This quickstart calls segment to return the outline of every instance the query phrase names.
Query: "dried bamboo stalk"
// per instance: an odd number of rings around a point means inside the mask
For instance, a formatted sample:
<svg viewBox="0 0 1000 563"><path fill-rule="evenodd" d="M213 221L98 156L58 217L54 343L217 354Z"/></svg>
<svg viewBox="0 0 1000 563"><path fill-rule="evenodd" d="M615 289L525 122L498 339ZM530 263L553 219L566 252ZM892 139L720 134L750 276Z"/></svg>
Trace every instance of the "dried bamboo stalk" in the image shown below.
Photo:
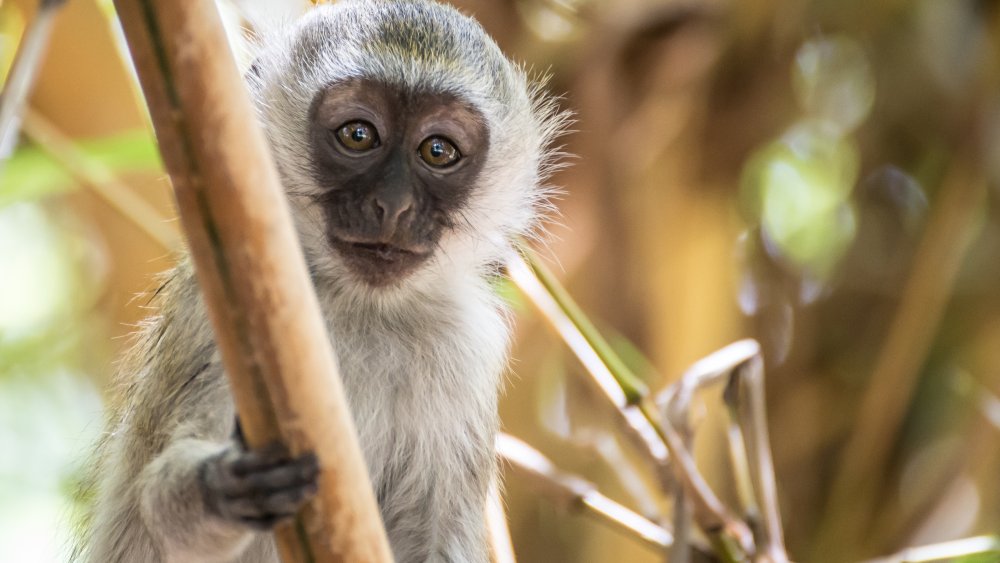
<svg viewBox="0 0 1000 563"><path fill-rule="evenodd" d="M319 493L294 522L277 528L276 537L285 562L389 562L391 556L345 398L336 363L273 162L233 60L215 4L210 0L115 0L117 8L153 120L164 161L174 184L178 206L247 441L255 447L280 439L296 454L314 450L321 463Z"/></svg>

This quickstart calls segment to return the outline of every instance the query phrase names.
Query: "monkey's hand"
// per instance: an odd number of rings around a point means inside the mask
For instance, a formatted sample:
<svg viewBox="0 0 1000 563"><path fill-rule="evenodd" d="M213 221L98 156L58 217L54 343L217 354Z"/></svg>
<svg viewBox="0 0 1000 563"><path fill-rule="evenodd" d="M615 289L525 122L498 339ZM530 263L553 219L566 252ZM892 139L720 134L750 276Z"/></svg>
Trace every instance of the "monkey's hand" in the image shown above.
<svg viewBox="0 0 1000 563"><path fill-rule="evenodd" d="M206 506L211 513L223 519L243 524L255 530L269 530L278 522L292 517L302 505L314 496L317 490L318 462L314 454L308 454L295 458L291 457L285 447L276 443L264 448L247 450L237 440L233 440L232 445L220 453L205 460L200 471L200 480Z"/></svg>

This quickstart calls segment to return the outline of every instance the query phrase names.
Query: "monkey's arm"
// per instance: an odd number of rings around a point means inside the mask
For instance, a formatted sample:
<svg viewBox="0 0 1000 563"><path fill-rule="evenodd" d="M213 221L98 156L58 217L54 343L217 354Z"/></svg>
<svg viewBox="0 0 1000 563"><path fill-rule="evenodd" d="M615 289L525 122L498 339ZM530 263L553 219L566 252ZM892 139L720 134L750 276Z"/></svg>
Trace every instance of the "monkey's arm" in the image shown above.
<svg viewBox="0 0 1000 563"><path fill-rule="evenodd" d="M199 405L186 405L187 418L173 432L174 438L141 472L138 479L140 512L145 525L157 543L166 561L209 561L230 560L245 549L256 531L267 531L278 521L291 517L316 490L317 462L312 454L293 459L279 444L249 451L236 432L227 440L218 440L218 414L233 412L228 397L216 397L214 401L204 401Z"/></svg>
<svg viewBox="0 0 1000 563"><path fill-rule="evenodd" d="M268 528L281 518L291 516L315 487L316 461L310 455L291 460L280 447L248 451L235 430L235 410L226 378L216 353L208 321L190 265L183 261L157 293L162 315L144 329L122 364L123 401L95 466L97 497L90 526L89 559L93 563L226 561L246 548L257 530Z"/></svg>
<svg viewBox="0 0 1000 563"><path fill-rule="evenodd" d="M221 518L209 511L202 483L202 475L210 460L215 459L232 449L232 445L198 438L185 438L174 441L143 469L137 481L139 492L138 500L143 523L157 544L164 561L218 561L232 559L244 549L252 538L252 529Z"/></svg>

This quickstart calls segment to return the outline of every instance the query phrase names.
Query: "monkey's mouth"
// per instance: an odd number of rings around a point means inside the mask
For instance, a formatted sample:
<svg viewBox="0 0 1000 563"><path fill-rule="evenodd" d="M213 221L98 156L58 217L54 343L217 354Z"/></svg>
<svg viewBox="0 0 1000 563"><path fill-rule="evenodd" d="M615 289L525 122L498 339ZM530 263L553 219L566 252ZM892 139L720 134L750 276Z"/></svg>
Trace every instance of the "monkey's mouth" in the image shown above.
<svg viewBox="0 0 1000 563"><path fill-rule="evenodd" d="M395 262L409 259L417 255L416 252L392 245L383 243L374 243L353 242L348 243L357 254L370 257L375 260L386 262Z"/></svg>
<svg viewBox="0 0 1000 563"><path fill-rule="evenodd" d="M358 275L371 285L380 286L390 285L403 279L429 257L430 253L388 243L352 241L331 235L331 244L345 260L348 266Z"/></svg>

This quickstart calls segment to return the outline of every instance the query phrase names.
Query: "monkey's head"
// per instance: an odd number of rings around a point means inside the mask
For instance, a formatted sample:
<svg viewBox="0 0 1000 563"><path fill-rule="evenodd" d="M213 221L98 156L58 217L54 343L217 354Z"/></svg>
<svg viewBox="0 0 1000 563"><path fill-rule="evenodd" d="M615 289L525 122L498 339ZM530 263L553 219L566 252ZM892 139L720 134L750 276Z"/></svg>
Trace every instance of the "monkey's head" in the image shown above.
<svg viewBox="0 0 1000 563"><path fill-rule="evenodd" d="M266 40L250 77L251 89L283 179L296 211L300 236L314 271L348 279L368 291L439 281L442 275L478 274L503 258L513 237L530 233L540 208L548 205L543 181L552 164L551 141L558 135L563 118L517 66L509 62L479 24L450 7L429 1L344 1L314 9L296 25Z"/></svg>

